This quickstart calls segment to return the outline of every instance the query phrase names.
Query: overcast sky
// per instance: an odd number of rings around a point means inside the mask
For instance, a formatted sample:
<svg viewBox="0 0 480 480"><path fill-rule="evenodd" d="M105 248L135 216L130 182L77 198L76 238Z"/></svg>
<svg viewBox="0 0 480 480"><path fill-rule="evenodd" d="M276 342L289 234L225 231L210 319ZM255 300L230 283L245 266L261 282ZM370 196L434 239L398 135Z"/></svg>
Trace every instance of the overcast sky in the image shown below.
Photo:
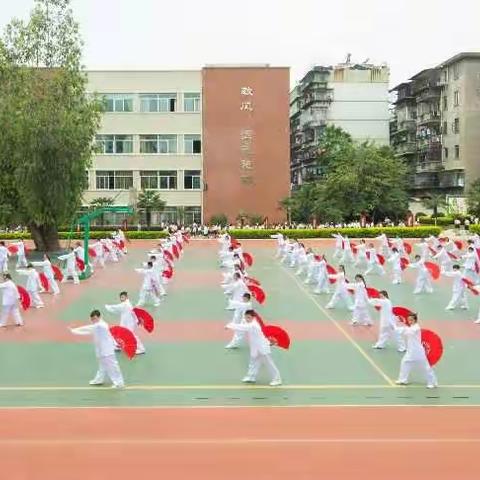
<svg viewBox="0 0 480 480"><path fill-rule="evenodd" d="M461 51L480 51L480 0L192 0L176 0L169 2L158 0L73 0L72 4L85 41L84 62L88 69L196 69L205 64L220 63L269 63L276 66L290 66L292 85L314 64L334 64L344 60L347 52L351 52L353 62L364 62L367 58L376 63L387 62L391 69L391 85L397 84L424 68L435 65ZM0 0L0 25L2 29L13 16L26 18L34 0Z"/></svg>

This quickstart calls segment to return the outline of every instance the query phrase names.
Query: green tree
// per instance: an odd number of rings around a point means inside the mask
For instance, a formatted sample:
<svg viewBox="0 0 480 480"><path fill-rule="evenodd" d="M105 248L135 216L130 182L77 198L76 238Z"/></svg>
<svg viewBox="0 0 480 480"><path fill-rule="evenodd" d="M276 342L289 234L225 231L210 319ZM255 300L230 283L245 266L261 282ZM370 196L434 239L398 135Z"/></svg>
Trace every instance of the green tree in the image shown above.
<svg viewBox="0 0 480 480"><path fill-rule="evenodd" d="M468 209L469 213L478 217L480 216L480 178L471 183L467 191L467 201Z"/></svg>
<svg viewBox="0 0 480 480"><path fill-rule="evenodd" d="M145 210L147 227L151 227L151 215L153 211L161 212L165 209L166 202L161 199L160 194L154 191L150 190L142 190L139 195L137 205L140 208Z"/></svg>
<svg viewBox="0 0 480 480"><path fill-rule="evenodd" d="M97 197L92 200L89 205L92 210L94 210L113 205L114 203L114 199L110 197ZM99 218L101 226L105 225L105 220L103 212Z"/></svg>
<svg viewBox="0 0 480 480"><path fill-rule="evenodd" d="M326 217L330 216L337 218L341 215L343 219L347 221L359 218L361 212L365 211L376 221L387 216L396 220L404 216L408 207L408 198L406 185L407 169L403 162L395 158L391 150L385 147L378 147L370 143L363 143L353 147L347 155L337 161L325 178L320 189L317 193L316 212L324 212Z"/></svg>
<svg viewBox="0 0 480 480"><path fill-rule="evenodd" d="M219 225L223 227L227 226L229 224L227 215L223 213L213 214L212 216L209 223L211 226L215 225Z"/></svg>
<svg viewBox="0 0 480 480"><path fill-rule="evenodd" d="M432 217L434 218L435 226L437 223L437 219L440 208L446 208L447 206L446 198L444 194L435 194L433 193L428 196L422 199L422 204L427 208L432 210Z"/></svg>
<svg viewBox="0 0 480 480"><path fill-rule="evenodd" d="M323 130L320 139L318 150L317 165L325 175L341 160L346 157L350 156L355 145L350 134L339 127L328 125Z"/></svg>
<svg viewBox="0 0 480 480"><path fill-rule="evenodd" d="M83 191L86 187L86 170L90 167L93 150L93 139L99 124L101 106L100 102L86 95L87 78L80 64L81 52L81 42L77 24L73 17L69 0L35 0L35 6L27 22L15 19L7 26L0 47L0 123L3 128L0 137L0 202L3 221L20 221L27 225L39 250L58 250L59 246L57 229L59 225L70 223L80 206Z"/></svg>

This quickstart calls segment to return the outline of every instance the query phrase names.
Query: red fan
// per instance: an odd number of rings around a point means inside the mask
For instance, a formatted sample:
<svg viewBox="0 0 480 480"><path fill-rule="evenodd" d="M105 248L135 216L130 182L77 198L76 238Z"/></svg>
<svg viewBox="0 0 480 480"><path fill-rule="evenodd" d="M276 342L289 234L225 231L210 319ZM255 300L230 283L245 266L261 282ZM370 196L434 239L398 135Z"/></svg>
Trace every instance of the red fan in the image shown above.
<svg viewBox="0 0 480 480"><path fill-rule="evenodd" d="M78 269L82 272L85 270L85 264L83 260L79 258L76 258L76 264Z"/></svg>
<svg viewBox="0 0 480 480"><path fill-rule="evenodd" d="M408 255L410 255L412 251L412 247L411 244L407 243L408 242L403 242L403 244L405 251Z"/></svg>
<svg viewBox="0 0 480 480"><path fill-rule="evenodd" d="M447 252L447 253L449 257L450 258L454 260L458 260L458 257L452 253L451 252Z"/></svg>
<svg viewBox="0 0 480 480"><path fill-rule="evenodd" d="M454 243L459 250L462 250L464 246L463 247L463 242L460 240L454 240Z"/></svg>
<svg viewBox="0 0 480 480"><path fill-rule="evenodd" d="M236 240L237 239L231 238L231 247L233 247L235 249L241 246L241 243Z"/></svg>
<svg viewBox="0 0 480 480"><path fill-rule="evenodd" d="M182 234L182 235L184 242L188 244L190 240L189 241L189 236L186 234Z"/></svg>
<svg viewBox="0 0 480 480"><path fill-rule="evenodd" d="M434 332L430 330L425 329L421 329L421 341L426 353L427 359L430 365L433 366L441 359L443 352L443 346L441 338Z"/></svg>
<svg viewBox="0 0 480 480"><path fill-rule="evenodd" d="M412 311L404 307L400 306L395 306L397 307L393 307L392 311L395 316L399 317L402 323L408 324L408 316L413 313Z"/></svg>
<svg viewBox="0 0 480 480"><path fill-rule="evenodd" d="M261 286L261 283L257 280L255 278L246 276L245 279L248 283L259 286Z"/></svg>
<svg viewBox="0 0 480 480"><path fill-rule="evenodd" d="M23 310L27 310L30 307L31 303L31 299L30 295L25 288L21 286L17 286L17 289L19 293L20 297L20 302L22 306Z"/></svg>
<svg viewBox="0 0 480 480"><path fill-rule="evenodd" d="M314 255L314 260L318 262L319 261L323 258L322 257L321 255Z"/></svg>
<svg viewBox="0 0 480 480"><path fill-rule="evenodd" d="M383 255L379 254L377 254L377 258L380 264L380 265L384 265L385 263L385 259Z"/></svg>
<svg viewBox="0 0 480 480"><path fill-rule="evenodd" d="M95 258L97 256L96 252L94 248L89 248L88 251L88 253L91 258Z"/></svg>
<svg viewBox="0 0 480 480"><path fill-rule="evenodd" d="M285 349L289 349L290 343L290 339L288 333L280 327L272 325L266 325L262 327L262 331L265 336L272 344Z"/></svg>
<svg viewBox="0 0 480 480"><path fill-rule="evenodd" d="M177 258L178 260L179 256L179 253L178 248L175 244L173 245L172 246L172 251L176 259Z"/></svg>
<svg viewBox="0 0 480 480"><path fill-rule="evenodd" d="M367 287L366 289L368 297L371 298L380 298L380 292L376 289L372 287Z"/></svg>
<svg viewBox="0 0 480 480"><path fill-rule="evenodd" d="M167 250L165 250L163 251L164 257L167 261L173 262L174 260L173 256L171 252Z"/></svg>
<svg viewBox="0 0 480 480"><path fill-rule="evenodd" d="M49 282L47 276L43 272L39 274L40 282L44 290L47 291L49 290Z"/></svg>
<svg viewBox="0 0 480 480"><path fill-rule="evenodd" d="M124 327L118 326L111 326L109 330L115 341L130 360L135 356L137 348L137 341L134 335L131 331Z"/></svg>
<svg viewBox="0 0 480 480"><path fill-rule="evenodd" d="M470 292L476 296L478 296L480 293L475 287L474 282L471 280L465 277L463 277L462 280L463 282L470 291Z"/></svg>
<svg viewBox="0 0 480 480"><path fill-rule="evenodd" d="M327 264L326 267L328 275L336 275L337 273L337 272L334 267L330 266L332 265ZM336 279L333 279L329 278L329 282L332 284L336 282Z"/></svg>
<svg viewBox="0 0 480 480"><path fill-rule="evenodd" d="M18 247L15 245L9 245L8 248L8 252L9 250L10 254L14 255L18 253Z"/></svg>
<svg viewBox="0 0 480 480"><path fill-rule="evenodd" d="M123 240L121 240L118 242L118 246L122 251L125 247L125 244Z"/></svg>
<svg viewBox="0 0 480 480"><path fill-rule="evenodd" d="M258 303L263 304L265 301L266 297L265 293L262 288L256 285L248 285L247 287L253 296L257 301Z"/></svg>
<svg viewBox="0 0 480 480"><path fill-rule="evenodd" d="M253 315L256 320L259 324L262 329L262 331L265 326L264 322L261 316L256 312L254 312Z"/></svg>
<svg viewBox="0 0 480 480"><path fill-rule="evenodd" d="M105 245L103 245L103 249L105 253L110 253L110 249Z"/></svg>
<svg viewBox="0 0 480 480"><path fill-rule="evenodd" d="M405 257L401 257L400 259L401 267L402 270L405 270L409 264L409 260Z"/></svg>
<svg viewBox="0 0 480 480"><path fill-rule="evenodd" d="M60 281L64 280L63 279L63 274L60 269L56 265L52 265L52 269L54 273L54 276L55 280Z"/></svg>
<svg viewBox="0 0 480 480"><path fill-rule="evenodd" d="M425 262L424 264L427 269L428 269L430 274L434 280L438 280L440 276L440 267L436 264L432 262Z"/></svg>
<svg viewBox="0 0 480 480"><path fill-rule="evenodd" d="M430 247L428 247L431 254L432 256L433 254L433 256L437 254L437 253L434 248L433 248L429 246Z"/></svg>
<svg viewBox="0 0 480 480"><path fill-rule="evenodd" d="M243 258L246 264L250 267L253 265L253 258L251 254L245 252L244 254L243 252Z"/></svg>
<svg viewBox="0 0 480 480"><path fill-rule="evenodd" d="M351 248L353 253L356 254L357 254L357 250L358 246L356 243L352 242L351 243Z"/></svg>
<svg viewBox="0 0 480 480"><path fill-rule="evenodd" d="M151 333L154 329L155 326L153 317L151 316L149 312L143 309L136 307L137 308L133 308L133 313L134 312L138 320L138 322L147 332Z"/></svg>
<svg viewBox="0 0 480 480"><path fill-rule="evenodd" d="M169 269L167 269L162 272L162 276L165 278L170 279L173 277L173 270Z"/></svg>

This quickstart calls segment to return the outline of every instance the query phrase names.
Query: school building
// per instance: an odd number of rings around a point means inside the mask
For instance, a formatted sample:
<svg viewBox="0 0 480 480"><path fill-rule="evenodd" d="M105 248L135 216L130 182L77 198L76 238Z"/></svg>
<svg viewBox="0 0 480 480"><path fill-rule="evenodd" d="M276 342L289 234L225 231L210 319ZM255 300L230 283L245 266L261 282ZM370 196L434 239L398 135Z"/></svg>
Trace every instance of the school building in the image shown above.
<svg viewBox="0 0 480 480"><path fill-rule="evenodd" d="M88 91L102 97L106 107L96 139L97 151L88 174L88 188L84 196L85 206L100 198L109 198L116 205L136 205L141 191L157 191L166 203L165 209L152 215L153 225L165 221L189 224L207 222L215 215L225 214L232 223L240 215L260 215L270 222L282 221L286 216L279 206L279 201L289 195L289 68L272 68L267 65L240 66L207 66L198 71L88 71ZM121 223L121 218L109 218L110 223Z"/></svg>

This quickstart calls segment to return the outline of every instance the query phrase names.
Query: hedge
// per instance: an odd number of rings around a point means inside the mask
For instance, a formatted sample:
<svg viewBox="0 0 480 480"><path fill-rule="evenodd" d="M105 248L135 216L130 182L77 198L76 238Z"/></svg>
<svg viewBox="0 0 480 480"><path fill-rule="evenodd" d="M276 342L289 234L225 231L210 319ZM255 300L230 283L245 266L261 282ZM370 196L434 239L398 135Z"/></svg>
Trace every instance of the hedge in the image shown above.
<svg viewBox="0 0 480 480"><path fill-rule="evenodd" d="M163 231L127 231L126 236L130 239L158 239L167 237L167 233ZM0 240L30 239L32 238L29 232L22 233L16 232L9 233L0 233ZM83 232L73 232L72 236L70 236L70 232L59 232L59 238L62 240L74 239L72 240L83 240ZM97 239L106 238L111 236L112 231L94 231L90 232L90 239Z"/></svg>
<svg viewBox="0 0 480 480"><path fill-rule="evenodd" d="M442 229L440 227L424 226L419 227L388 227L356 228L333 228L284 230L266 229L251 230L243 229L233 229L229 230L230 235L239 239L260 239L269 238L274 234L280 232L284 235L290 238L299 238L303 239L312 238L331 238L333 233L340 233L343 235L347 235L351 238L370 238L378 236L383 233L390 237L415 238L423 238L432 235L439 235Z"/></svg>
<svg viewBox="0 0 480 480"><path fill-rule="evenodd" d="M471 224L469 227L469 232L473 233L474 234L480 234L480 224Z"/></svg>
<svg viewBox="0 0 480 480"><path fill-rule="evenodd" d="M437 226L449 226L454 225L455 219L459 219L463 223L466 218L470 218L463 215L458 215L454 216L445 216L437 217ZM429 216L417 217L417 221L422 225L435 225L435 219Z"/></svg>

